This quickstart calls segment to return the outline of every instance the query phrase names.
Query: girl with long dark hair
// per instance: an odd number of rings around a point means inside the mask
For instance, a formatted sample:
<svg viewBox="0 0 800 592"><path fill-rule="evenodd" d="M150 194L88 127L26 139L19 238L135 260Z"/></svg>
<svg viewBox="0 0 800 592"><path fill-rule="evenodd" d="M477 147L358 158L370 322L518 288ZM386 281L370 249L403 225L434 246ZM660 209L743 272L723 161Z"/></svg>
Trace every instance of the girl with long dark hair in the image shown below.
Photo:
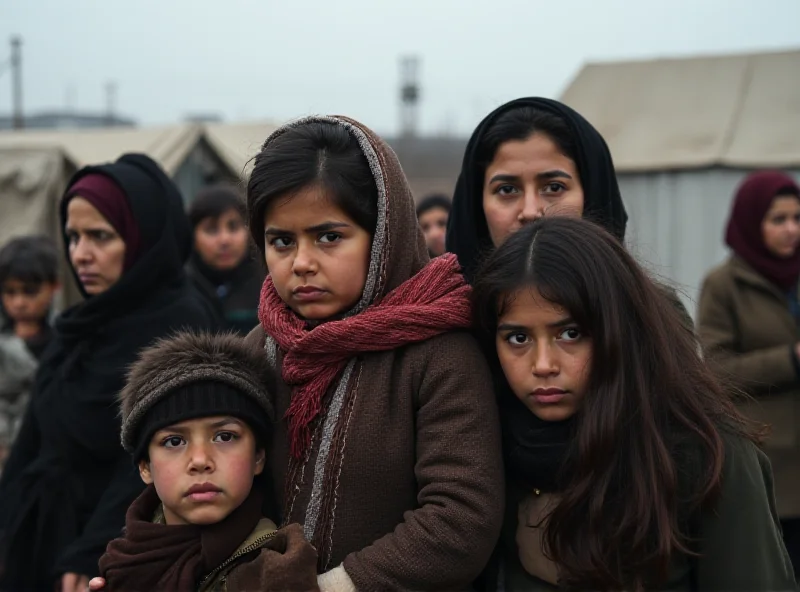
<svg viewBox="0 0 800 592"><path fill-rule="evenodd" d="M487 342L495 343L488 357L498 370L496 387L504 416L504 451L510 492L506 524L494 565L486 573L486 588L509 590L792 590L796 585L780 533L768 459L758 448L759 437L737 411L721 385L700 358L695 341L675 307L668 305L662 290L642 270L615 237L588 221L565 217L543 217L513 234L488 258L476 280L473 301L476 324Z"/></svg>

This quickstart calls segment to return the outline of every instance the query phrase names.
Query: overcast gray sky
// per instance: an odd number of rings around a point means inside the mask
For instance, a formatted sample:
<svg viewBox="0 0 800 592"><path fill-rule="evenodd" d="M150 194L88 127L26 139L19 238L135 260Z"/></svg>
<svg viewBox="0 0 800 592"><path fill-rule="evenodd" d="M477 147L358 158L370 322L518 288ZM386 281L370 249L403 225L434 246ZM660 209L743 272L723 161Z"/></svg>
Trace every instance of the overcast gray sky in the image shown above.
<svg viewBox="0 0 800 592"><path fill-rule="evenodd" d="M287 119L311 113L349 114L385 134L398 129L398 56L411 53L421 56L421 127L424 132L468 134L485 113L501 102L523 95L557 96L585 61L592 61L780 49L800 47L800 0L304 0L0 0L0 63L8 58L8 40L13 33L23 35L25 107L27 111L69 105L82 110L104 109L104 85L109 79L118 82L118 111L145 124L170 123L196 112L220 113L226 120ZM7 71L0 75L0 113L11 111L10 77Z"/></svg>

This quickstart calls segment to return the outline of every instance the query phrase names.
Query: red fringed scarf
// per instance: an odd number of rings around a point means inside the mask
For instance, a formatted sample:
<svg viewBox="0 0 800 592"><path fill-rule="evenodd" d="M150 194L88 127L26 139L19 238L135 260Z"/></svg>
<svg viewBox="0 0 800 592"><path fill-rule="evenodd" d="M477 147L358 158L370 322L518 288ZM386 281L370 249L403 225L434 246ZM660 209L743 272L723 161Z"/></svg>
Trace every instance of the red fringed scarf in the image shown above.
<svg viewBox="0 0 800 592"><path fill-rule="evenodd" d="M460 272L456 256L448 254L433 260L417 274L388 294L377 304L350 318L324 323L311 329L285 305L275 289L271 277L267 277L262 290L259 309L259 320L267 335L273 337L284 354L282 370L283 380L293 389L291 402L286 414L288 420L291 451L295 458L301 458L311 440L310 424L320 412L324 395L354 356L366 352L387 351L412 343L423 341L449 331L468 327L470 323L469 287Z"/></svg>

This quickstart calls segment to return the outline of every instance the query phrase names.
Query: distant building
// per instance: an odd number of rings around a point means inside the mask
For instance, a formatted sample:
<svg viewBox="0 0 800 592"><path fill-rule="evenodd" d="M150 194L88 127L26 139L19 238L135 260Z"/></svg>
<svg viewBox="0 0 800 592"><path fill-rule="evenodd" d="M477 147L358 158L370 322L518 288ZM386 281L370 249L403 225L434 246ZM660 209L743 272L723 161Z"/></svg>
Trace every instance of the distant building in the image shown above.
<svg viewBox="0 0 800 592"><path fill-rule="evenodd" d="M462 137L400 136L387 138L387 142L396 153L406 176L412 188L415 200L419 200L432 193L441 193L452 196L461 167L468 138Z"/></svg>
<svg viewBox="0 0 800 592"><path fill-rule="evenodd" d="M184 117L184 121L188 123L223 123L223 118L221 114L215 113L194 113L192 114L188 114Z"/></svg>
<svg viewBox="0 0 800 592"><path fill-rule="evenodd" d="M114 115L110 116L108 114L67 111L43 111L38 113L26 114L24 118L24 129L82 129L116 127L132 127L137 124L133 119L125 118ZM0 115L0 130L8 130L13 129L13 116Z"/></svg>

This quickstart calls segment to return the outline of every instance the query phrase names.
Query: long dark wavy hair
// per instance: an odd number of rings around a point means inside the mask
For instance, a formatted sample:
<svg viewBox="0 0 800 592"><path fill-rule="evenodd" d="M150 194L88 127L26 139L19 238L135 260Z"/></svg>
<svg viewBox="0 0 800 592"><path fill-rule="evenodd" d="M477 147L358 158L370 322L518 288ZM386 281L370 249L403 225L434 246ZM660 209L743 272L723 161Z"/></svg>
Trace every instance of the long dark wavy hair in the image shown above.
<svg viewBox="0 0 800 592"><path fill-rule="evenodd" d="M758 442L760 437L736 409L726 389L702 361L694 335L675 306L613 235L592 223L578 218L545 217L519 230L492 254L479 273L473 295L476 326L494 343L498 320L510 298L519 289L535 288L546 300L565 308L592 342L592 360L587 391L575 421L574 434L561 467L560 500L550 514L543 540L546 554L558 563L562 585L584 590L649 590L666 581L672 559L681 554L694 555L690 517L712 506L719 495L724 461L723 431Z"/></svg>

